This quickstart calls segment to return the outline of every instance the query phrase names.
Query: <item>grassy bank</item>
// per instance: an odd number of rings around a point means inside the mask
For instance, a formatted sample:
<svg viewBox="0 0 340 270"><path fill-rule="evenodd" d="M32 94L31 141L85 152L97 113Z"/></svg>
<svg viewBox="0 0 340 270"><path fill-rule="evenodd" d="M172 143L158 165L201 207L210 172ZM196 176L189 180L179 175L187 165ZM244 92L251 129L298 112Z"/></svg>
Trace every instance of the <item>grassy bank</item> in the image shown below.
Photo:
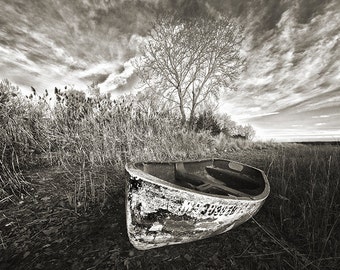
<svg viewBox="0 0 340 270"><path fill-rule="evenodd" d="M248 149L223 153L221 156L250 164L266 171L271 185L271 193L263 207L254 219L225 234L197 242L147 251L137 251L129 244L125 229L123 176L120 171L110 166L86 168L75 166L66 171L64 166L37 168L22 176L34 186L31 196L24 196L18 204L8 204L1 212L1 247L0 265L18 269L39 267L53 269L70 268L85 269L89 268L98 269L183 269L336 269L340 259L339 242L340 237L339 220L339 174L340 148L336 146L317 146L283 145L277 148L269 147L262 149ZM92 208L88 205L85 212L83 202L91 199L84 197L85 191L92 192ZM91 190L91 180L94 185L106 183L106 194L99 189ZM108 183L117 183L116 187Z"/></svg>
<svg viewBox="0 0 340 270"><path fill-rule="evenodd" d="M223 134L213 137L209 131L196 132L182 128L175 114L154 110L144 110L143 101L129 97L116 101L98 96L88 98L78 91L63 92L56 88L54 95L21 97L15 88L5 81L1 83L0 132L1 167L0 174L0 268L76 269L335 269L340 263L340 194L340 147L336 145L319 145L315 146L292 144L263 143L227 137ZM263 207L253 220L226 234L194 243L141 252L134 250L127 240L124 213L124 166L126 162L141 160L170 160L206 158L212 156L233 159L261 168L267 173L271 186L271 193ZM49 98L55 99L54 106L50 105Z"/></svg>
<svg viewBox="0 0 340 270"><path fill-rule="evenodd" d="M263 155L247 156L239 157L239 159L263 168L267 173L271 186L271 194L258 218L263 226L258 225L271 239L295 260L295 266L288 263L284 269L335 269L340 262L340 251L339 247L340 231L340 193L340 173L339 169L340 159L340 147L335 145L308 146L298 145L290 145L275 151L270 151Z"/></svg>
<svg viewBox="0 0 340 270"><path fill-rule="evenodd" d="M190 130L180 125L180 118L171 111L161 110L157 107L148 106L148 100L134 96L123 97L118 100L113 100L108 96L94 95L90 97L86 97L84 92L73 90L62 90L55 88L53 96L47 92L39 96L33 87L31 95L23 97L18 89L5 80L0 83L0 121L1 125L0 136L1 163L0 184L0 200L5 201L13 196L19 197L28 191L29 183L22 178L21 171L37 166L63 166L67 169L77 167L86 175L85 168L95 168L105 166L110 166L116 170L118 174L122 175L124 171L124 166L128 161L147 160L157 160L196 159L211 156L218 156L230 151L251 148L266 147L265 143L260 145L243 139L234 139L222 133L218 136L212 136L209 130ZM99 192L105 192L102 184L98 184L82 179L82 183L74 182L84 194L78 198L88 199ZM117 183L105 183L105 188L110 184L117 185ZM81 201L81 205L86 205L87 201Z"/></svg>

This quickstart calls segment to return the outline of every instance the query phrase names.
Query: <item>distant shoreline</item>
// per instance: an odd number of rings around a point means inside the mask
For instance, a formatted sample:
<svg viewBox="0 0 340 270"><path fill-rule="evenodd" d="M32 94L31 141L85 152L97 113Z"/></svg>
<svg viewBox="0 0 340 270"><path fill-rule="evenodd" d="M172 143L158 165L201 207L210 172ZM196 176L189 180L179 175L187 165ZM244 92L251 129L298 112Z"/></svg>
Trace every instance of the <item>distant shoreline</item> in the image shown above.
<svg viewBox="0 0 340 270"><path fill-rule="evenodd" d="M297 141L293 142L286 142L288 143L292 143L308 145L336 145L340 146L340 141Z"/></svg>

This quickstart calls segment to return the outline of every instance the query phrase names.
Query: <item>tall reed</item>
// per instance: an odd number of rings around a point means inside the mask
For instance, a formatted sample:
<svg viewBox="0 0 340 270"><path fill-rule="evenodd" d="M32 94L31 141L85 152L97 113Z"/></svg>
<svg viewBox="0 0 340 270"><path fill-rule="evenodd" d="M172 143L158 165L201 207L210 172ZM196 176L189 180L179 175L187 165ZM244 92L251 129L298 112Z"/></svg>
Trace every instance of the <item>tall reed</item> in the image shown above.
<svg viewBox="0 0 340 270"><path fill-rule="evenodd" d="M297 146L283 149L267 157L267 166L268 176L271 183L271 196L268 201L267 205L271 220L267 223L276 225L277 233L294 245L307 256L314 259L313 265L322 266L326 259L324 254L327 254L328 259L339 256L340 222L340 170L339 166L340 162L340 148L335 146Z"/></svg>
<svg viewBox="0 0 340 270"><path fill-rule="evenodd" d="M61 165L67 167L92 168L111 165L119 175L124 173L124 166L126 162L146 159L155 160L198 158L212 154L214 150L212 136L206 131L198 133L183 128L177 116L168 111L149 110L145 112L136 97L128 96L113 101L107 96L98 96L86 97L84 92L74 90L62 91L56 88L53 96L47 92L39 96L33 88L33 93L25 98L19 94L19 90L7 81L2 81L1 86L1 118L0 145L2 152L1 161L4 167L13 172L43 164L50 165ZM78 190L89 192L85 184L78 184ZM7 184L4 180L0 186L2 190ZM23 190L16 185L12 185L12 189ZM83 197L89 198L93 192ZM3 170L0 174L6 179ZM102 188L102 184L93 186ZM15 171L11 164L16 164ZM18 161L13 163L13 159Z"/></svg>

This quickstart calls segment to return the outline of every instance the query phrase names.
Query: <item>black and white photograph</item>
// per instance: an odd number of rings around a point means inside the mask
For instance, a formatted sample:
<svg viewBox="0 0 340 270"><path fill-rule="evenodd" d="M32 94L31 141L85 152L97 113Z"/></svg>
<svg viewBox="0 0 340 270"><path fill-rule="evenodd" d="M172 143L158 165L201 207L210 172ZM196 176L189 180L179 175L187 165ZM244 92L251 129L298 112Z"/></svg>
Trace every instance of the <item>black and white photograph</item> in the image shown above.
<svg viewBox="0 0 340 270"><path fill-rule="evenodd" d="M340 0L0 0L0 269L146 270L203 270L207 269L244 270L294 269L299 270L332 270L340 268Z"/></svg>

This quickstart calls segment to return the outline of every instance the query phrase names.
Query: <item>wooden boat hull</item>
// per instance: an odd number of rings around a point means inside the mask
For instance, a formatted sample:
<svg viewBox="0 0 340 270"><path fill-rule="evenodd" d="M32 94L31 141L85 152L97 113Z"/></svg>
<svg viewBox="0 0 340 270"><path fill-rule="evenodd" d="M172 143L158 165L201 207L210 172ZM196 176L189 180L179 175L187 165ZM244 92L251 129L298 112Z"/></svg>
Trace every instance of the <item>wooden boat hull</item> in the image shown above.
<svg viewBox="0 0 340 270"><path fill-rule="evenodd" d="M135 248L143 250L169 245L185 243L202 239L223 233L243 223L253 216L261 207L269 193L269 185L265 175L262 171L252 168L259 172L264 181L263 192L255 196L241 197L210 194L179 186L175 184L158 178L129 163L126 167L129 177L126 183L126 212L127 228L129 239ZM210 160L200 161L201 162L213 162ZM168 163L170 166L175 163ZM241 164L243 167L248 165Z"/></svg>

